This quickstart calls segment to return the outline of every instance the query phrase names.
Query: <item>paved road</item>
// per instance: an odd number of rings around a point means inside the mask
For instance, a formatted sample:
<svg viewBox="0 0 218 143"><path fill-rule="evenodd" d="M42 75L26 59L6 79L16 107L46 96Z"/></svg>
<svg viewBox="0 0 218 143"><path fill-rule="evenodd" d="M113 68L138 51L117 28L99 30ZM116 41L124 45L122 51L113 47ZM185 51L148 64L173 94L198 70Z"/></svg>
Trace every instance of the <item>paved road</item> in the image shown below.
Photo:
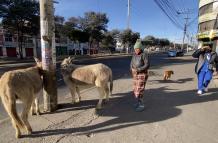
<svg viewBox="0 0 218 143"><path fill-rule="evenodd" d="M59 92L66 99L60 105L60 109L53 113L30 117L29 121L32 126L34 131L32 135L23 138L18 140L14 139L14 130L11 125L11 123L7 121L0 124L1 131L0 134L0 142L8 143L15 142L21 143L26 142L36 143L40 142L53 143L63 143L67 142L78 143L101 143L102 139L106 143L164 143L218 143L218 134L217 130L218 124L218 114L216 109L218 108L218 101L217 90L212 81L208 93L200 97L196 95L196 76L194 73L195 60L188 56L177 58L168 59L165 55L151 56L153 66L150 69L154 76L149 76L145 92L145 104L147 107L145 111L141 113L136 113L133 108L132 85L132 80L127 72L129 68L127 64L131 58L124 57L112 59L108 61L107 59L102 61L112 67L115 75L113 94L108 104L104 105L104 109L97 111L94 110L98 97L97 91L94 89L82 94L82 103L74 105L70 104L70 99L67 89L63 86L59 86ZM162 72L167 69L175 70L171 80L163 81ZM90 61L92 64L96 61Z"/></svg>
<svg viewBox="0 0 218 143"><path fill-rule="evenodd" d="M104 140L104 143L162 143L218 143L218 134L217 130L218 124L218 113L216 109L218 108L218 101L217 90L212 81L208 93L200 97L196 95L196 76L194 73L195 60L190 57L173 58L169 59L164 55L151 56L152 66L150 70L153 75L149 77L146 87L145 94L145 104L147 107L145 111L141 113L135 112L133 107L132 86L132 80L129 76L128 72L129 68L128 64L130 59L127 57L117 58L109 60L105 59L103 62L113 68L115 77L113 94L108 104L104 105L104 109L97 111L94 110L94 106L96 105L98 96L97 91L94 89L82 94L82 103L74 105L70 104L70 98L66 98L68 93L63 85L59 87L60 95L65 95L65 100L60 105L60 109L53 113L30 117L29 121L32 126L34 131L32 135L23 138L18 140L14 139L14 130L9 122L3 122L0 126L1 130L0 135L0 142L8 143L15 142L21 143L26 142L36 143L40 142L53 143L63 143L67 142L78 143L100 143ZM162 72L167 69L175 70L171 80L163 81ZM99 61L88 61L94 63ZM86 62L80 64L88 64Z"/></svg>
<svg viewBox="0 0 218 143"><path fill-rule="evenodd" d="M103 58L97 59L76 61L75 64L85 65L99 63L103 63L107 65L112 69L113 75L113 79L115 80L120 78L124 76L129 76L129 65L131 58L130 56L123 56L119 57L115 57ZM169 58L164 54L152 54L150 57L151 66L154 68L165 65L172 64L182 63L183 64L187 62L192 62L192 60L190 61L183 61L179 59ZM32 63L28 63L22 64L24 63L20 64L11 64L3 66L0 67L0 69L1 73L5 73L4 72L9 70L27 67L34 65ZM57 64L57 72L58 86L60 87L64 86L64 82L60 73L60 64L61 63ZM0 102L0 120L3 120L8 117L1 103ZM22 108L22 107L19 103L18 105L18 110L19 112Z"/></svg>

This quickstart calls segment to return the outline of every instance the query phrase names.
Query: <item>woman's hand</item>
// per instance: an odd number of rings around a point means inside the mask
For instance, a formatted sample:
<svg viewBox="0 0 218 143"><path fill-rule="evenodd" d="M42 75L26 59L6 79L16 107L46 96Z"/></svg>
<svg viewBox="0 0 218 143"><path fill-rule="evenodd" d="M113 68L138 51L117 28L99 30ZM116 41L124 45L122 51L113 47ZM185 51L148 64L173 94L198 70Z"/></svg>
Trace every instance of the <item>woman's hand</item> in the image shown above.
<svg viewBox="0 0 218 143"><path fill-rule="evenodd" d="M213 74L213 76L218 76L218 71L215 71Z"/></svg>
<svg viewBox="0 0 218 143"><path fill-rule="evenodd" d="M137 74L137 70L135 69L131 69L131 71L133 75L136 74Z"/></svg>

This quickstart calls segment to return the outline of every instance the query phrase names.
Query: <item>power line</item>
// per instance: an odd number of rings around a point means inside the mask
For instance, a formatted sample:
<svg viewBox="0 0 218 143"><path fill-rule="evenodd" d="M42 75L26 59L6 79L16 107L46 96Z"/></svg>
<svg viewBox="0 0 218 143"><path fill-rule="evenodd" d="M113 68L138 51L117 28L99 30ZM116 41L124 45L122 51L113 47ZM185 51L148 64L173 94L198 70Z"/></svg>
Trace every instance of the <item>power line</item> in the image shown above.
<svg viewBox="0 0 218 143"><path fill-rule="evenodd" d="M169 10L169 6L167 9L165 3L163 1L159 0L154 0L154 1L158 6L165 14L176 27L180 29L184 29L183 28L175 18L175 16L174 18L171 12L168 11L170 10L167 11L168 8ZM165 8L164 6L165 4Z"/></svg>
<svg viewBox="0 0 218 143"><path fill-rule="evenodd" d="M189 26L193 24L197 19L198 21L198 17L197 15L194 19L187 24Z"/></svg>
<svg viewBox="0 0 218 143"><path fill-rule="evenodd" d="M166 9L168 13L171 17L177 24L177 26L178 24L180 28L183 26L180 26L184 24L181 24L181 22L178 18L177 10L173 9L170 5L170 4L163 1L164 0L159 0L160 2L163 6L164 8L165 6L165 10Z"/></svg>
<svg viewBox="0 0 218 143"><path fill-rule="evenodd" d="M165 2L167 3L163 3L166 5L166 8L167 6L170 11L173 18L174 16L174 19L178 19L177 20L180 25L183 25L183 21L182 23L181 19L178 18L178 14L179 16L178 11L171 2L170 4L168 0Z"/></svg>

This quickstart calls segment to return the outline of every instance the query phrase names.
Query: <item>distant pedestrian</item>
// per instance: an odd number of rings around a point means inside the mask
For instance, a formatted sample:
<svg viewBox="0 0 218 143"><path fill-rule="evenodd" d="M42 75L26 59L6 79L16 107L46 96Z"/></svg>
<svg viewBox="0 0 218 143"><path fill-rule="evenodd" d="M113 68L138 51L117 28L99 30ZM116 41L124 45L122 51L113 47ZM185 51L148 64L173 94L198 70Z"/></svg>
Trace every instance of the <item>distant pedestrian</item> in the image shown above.
<svg viewBox="0 0 218 143"><path fill-rule="evenodd" d="M208 86L212 78L213 72L213 67L215 66L217 72L218 68L218 60L217 53L212 51L212 47L209 45L210 46L205 46L195 51L192 56L195 58L198 58L198 61L195 67L195 71L198 77L198 89L197 94L199 95L203 94L203 93L208 91Z"/></svg>
<svg viewBox="0 0 218 143"><path fill-rule="evenodd" d="M137 40L134 46L134 54L133 54L131 62L130 67L132 73L133 79L133 89L134 95L137 100L137 102L135 105L135 110L139 112L144 110L144 103L143 99L145 86L148 76L148 71L150 63L149 62L149 58L147 53L145 52L143 52L143 48L142 44L140 40Z"/></svg>

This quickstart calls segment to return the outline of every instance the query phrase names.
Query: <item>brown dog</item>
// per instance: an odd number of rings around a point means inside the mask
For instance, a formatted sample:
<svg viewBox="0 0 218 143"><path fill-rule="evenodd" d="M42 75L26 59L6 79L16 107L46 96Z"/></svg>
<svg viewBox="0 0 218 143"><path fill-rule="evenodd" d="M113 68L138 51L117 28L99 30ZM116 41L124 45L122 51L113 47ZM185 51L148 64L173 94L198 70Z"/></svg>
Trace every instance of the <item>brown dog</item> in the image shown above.
<svg viewBox="0 0 218 143"><path fill-rule="evenodd" d="M167 80L170 79L171 75L175 73L171 70L166 70L168 71L164 71L164 76L163 80Z"/></svg>

